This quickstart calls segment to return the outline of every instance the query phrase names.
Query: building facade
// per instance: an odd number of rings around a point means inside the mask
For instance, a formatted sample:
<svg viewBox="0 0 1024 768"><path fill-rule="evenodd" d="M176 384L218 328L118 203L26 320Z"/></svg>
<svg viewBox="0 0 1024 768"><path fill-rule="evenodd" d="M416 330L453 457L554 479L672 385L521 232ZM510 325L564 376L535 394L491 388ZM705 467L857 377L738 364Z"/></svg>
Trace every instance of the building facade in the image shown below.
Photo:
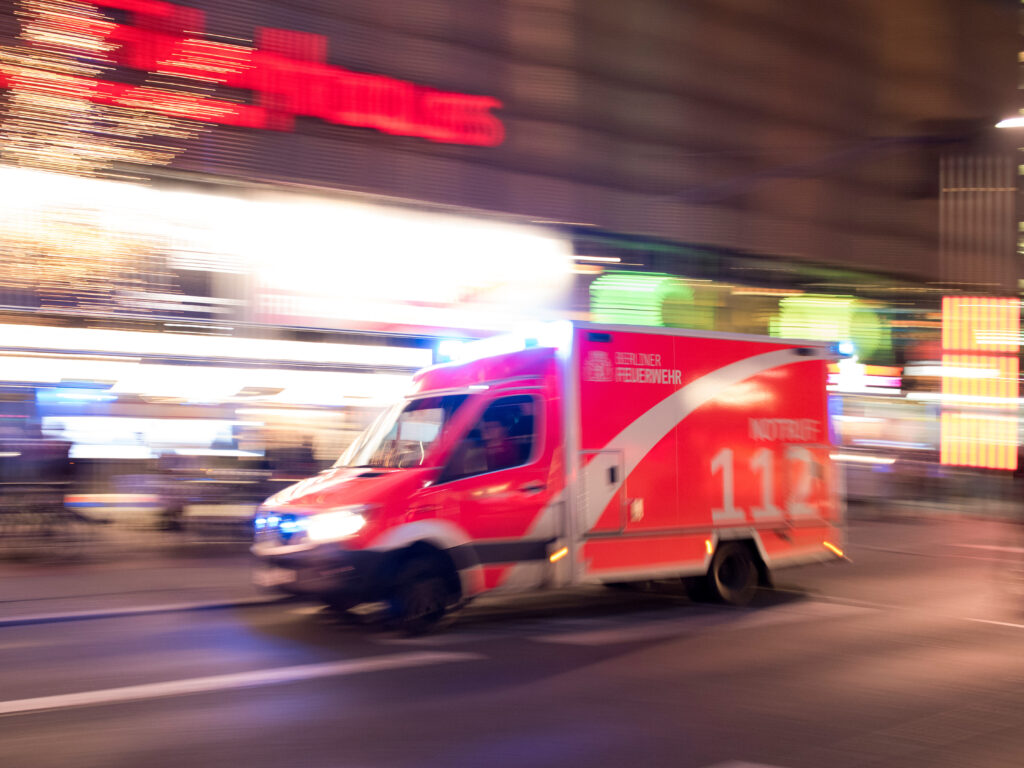
<svg viewBox="0 0 1024 768"><path fill-rule="evenodd" d="M7 87L3 157L8 162L116 175L181 173L357 192L544 221L582 223L608 230L929 279L938 265L938 148L1007 110L1014 98L1015 5L1010 2L842 0L825 6L808 0L767 6L730 2L517 0L481 4L459 0L312 0L300 4L249 0L101 0L97 2L12 0L0 18L0 82ZM39 140L62 151L47 159Z"/></svg>

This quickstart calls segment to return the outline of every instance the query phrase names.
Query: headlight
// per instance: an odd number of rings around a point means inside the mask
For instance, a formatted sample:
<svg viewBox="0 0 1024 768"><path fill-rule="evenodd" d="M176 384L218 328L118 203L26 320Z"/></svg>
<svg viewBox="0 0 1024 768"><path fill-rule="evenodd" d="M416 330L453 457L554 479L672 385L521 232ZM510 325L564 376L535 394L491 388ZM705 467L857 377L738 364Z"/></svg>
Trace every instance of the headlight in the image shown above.
<svg viewBox="0 0 1024 768"><path fill-rule="evenodd" d="M365 525L366 520L362 513L368 510L367 506L362 505L342 508L325 513L309 516L305 521L306 532L309 540L319 542L334 541L346 538L355 534Z"/></svg>

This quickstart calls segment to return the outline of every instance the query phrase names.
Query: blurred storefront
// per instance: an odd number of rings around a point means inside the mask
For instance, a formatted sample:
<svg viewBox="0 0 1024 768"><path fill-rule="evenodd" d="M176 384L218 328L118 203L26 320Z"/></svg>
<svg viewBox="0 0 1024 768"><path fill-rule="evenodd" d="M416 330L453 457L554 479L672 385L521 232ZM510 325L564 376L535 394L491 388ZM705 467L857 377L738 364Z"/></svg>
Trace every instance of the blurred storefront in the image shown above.
<svg viewBox="0 0 1024 768"><path fill-rule="evenodd" d="M65 446L74 484L68 503L103 520L121 517L174 523L177 516L245 515L274 489L328 466L381 409L404 393L413 372L436 361L440 339L484 335L563 315L573 274L569 240L550 229L457 212L438 212L407 205L253 186L228 188L214 180L143 183L58 173L31 168L0 167L0 349L5 441L37 440ZM24 462L26 451L0 451L0 462Z"/></svg>
<svg viewBox="0 0 1024 768"><path fill-rule="evenodd" d="M577 224L679 242L933 281L937 264L940 154L966 134L955 127L1006 110L1016 95L1014 71L1005 64L1017 49L1014 8L959 0L923 12L881 0L837 0L826 14L784 4L767 8L646 0L636 2L528 0L467 4L458 0L311 0L298 5L258 0L13 0L0 11L0 86L3 90L0 160L7 164L113 178L196 178L351 192L538 221ZM946 42L959 31L962 55L949 57Z"/></svg>

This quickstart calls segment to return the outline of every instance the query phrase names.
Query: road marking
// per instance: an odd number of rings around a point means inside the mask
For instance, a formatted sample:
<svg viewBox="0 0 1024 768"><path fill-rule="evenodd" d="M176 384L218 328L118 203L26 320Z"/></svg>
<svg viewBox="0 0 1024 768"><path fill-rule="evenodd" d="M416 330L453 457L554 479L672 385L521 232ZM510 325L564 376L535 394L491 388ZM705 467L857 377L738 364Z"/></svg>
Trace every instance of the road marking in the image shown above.
<svg viewBox="0 0 1024 768"><path fill-rule="evenodd" d="M1024 547L1009 546L1001 545L975 544L955 544L951 546L963 548L979 549L984 550L1003 552L1018 554L1024 554Z"/></svg>
<svg viewBox="0 0 1024 768"><path fill-rule="evenodd" d="M964 617L967 621L1007 627L1013 628L1024 629L1024 623L1018 623L987 619Z"/></svg>
<svg viewBox="0 0 1024 768"><path fill-rule="evenodd" d="M831 619L876 612L878 608L821 601L797 605L784 605L752 611L742 612L726 609L718 612L624 625L587 631L570 631L536 636L528 639L549 643L590 646L612 645L678 636L691 631L718 627L726 629L742 629L824 619Z"/></svg>
<svg viewBox="0 0 1024 768"><path fill-rule="evenodd" d="M217 691L288 683L319 678L344 676L363 673L473 660L485 658L479 654L467 653L426 651L378 656L368 658L275 668L129 686L0 702L0 715L10 715L65 708L100 705Z"/></svg>

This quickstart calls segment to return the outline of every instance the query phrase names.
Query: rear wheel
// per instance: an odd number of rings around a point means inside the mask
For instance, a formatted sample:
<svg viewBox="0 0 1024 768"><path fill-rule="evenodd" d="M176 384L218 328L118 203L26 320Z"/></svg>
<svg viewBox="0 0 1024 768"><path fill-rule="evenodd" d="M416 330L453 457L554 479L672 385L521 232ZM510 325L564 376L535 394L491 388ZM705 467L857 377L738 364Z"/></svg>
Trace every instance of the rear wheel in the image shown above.
<svg viewBox="0 0 1024 768"><path fill-rule="evenodd" d="M392 626L408 635L419 635L428 632L437 626L445 615L448 608L450 593L440 566L428 559L418 558L407 562L399 571L389 601Z"/></svg>
<svg viewBox="0 0 1024 768"><path fill-rule="evenodd" d="M745 605L751 601L756 593L758 582L758 570L757 565L749 547L739 542L729 542L721 545L714 554L707 578L708 584L714 596L723 602L735 605Z"/></svg>

